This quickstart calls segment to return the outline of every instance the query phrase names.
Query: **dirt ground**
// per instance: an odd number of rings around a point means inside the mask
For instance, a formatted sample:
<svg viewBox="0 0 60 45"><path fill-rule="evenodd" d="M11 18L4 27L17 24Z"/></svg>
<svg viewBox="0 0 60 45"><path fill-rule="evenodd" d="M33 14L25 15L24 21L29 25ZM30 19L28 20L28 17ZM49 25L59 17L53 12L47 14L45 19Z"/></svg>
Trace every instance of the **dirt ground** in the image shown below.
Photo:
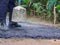
<svg viewBox="0 0 60 45"><path fill-rule="evenodd" d="M39 23L42 24L52 26L59 27L60 29L60 23L58 23L54 25L53 22L41 19L33 16L34 17L29 17L27 18L27 22Z"/></svg>
<svg viewBox="0 0 60 45"><path fill-rule="evenodd" d="M17 38L13 38L11 39L0 39L0 45L60 45L60 40L56 40L52 39L51 40L43 39L21 39Z"/></svg>

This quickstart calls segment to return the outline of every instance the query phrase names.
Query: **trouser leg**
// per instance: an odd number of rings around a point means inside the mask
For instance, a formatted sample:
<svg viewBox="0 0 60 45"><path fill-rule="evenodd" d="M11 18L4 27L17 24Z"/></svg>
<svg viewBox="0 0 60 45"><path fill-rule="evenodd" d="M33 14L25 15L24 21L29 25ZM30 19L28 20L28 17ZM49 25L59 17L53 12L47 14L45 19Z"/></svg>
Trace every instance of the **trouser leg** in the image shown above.
<svg viewBox="0 0 60 45"><path fill-rule="evenodd" d="M9 14L9 22L12 22L12 15L13 9L15 6L15 0L9 0L8 8Z"/></svg>
<svg viewBox="0 0 60 45"><path fill-rule="evenodd" d="M3 30L7 29L6 26L6 15L8 7L9 0L1 0L0 3L0 19L2 19L2 22L3 24L1 29L5 29Z"/></svg>
<svg viewBox="0 0 60 45"><path fill-rule="evenodd" d="M1 0L0 3L0 19L2 19L5 24L6 22L6 15L8 7L7 8L9 1L10 0Z"/></svg>
<svg viewBox="0 0 60 45"><path fill-rule="evenodd" d="M9 12L9 22L12 22L12 12Z"/></svg>

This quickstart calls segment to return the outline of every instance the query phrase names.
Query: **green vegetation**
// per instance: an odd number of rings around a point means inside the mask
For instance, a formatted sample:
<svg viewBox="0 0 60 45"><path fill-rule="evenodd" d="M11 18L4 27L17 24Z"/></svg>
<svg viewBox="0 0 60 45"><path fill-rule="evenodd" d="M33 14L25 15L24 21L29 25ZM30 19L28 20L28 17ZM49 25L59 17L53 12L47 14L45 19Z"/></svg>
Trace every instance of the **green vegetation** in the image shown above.
<svg viewBox="0 0 60 45"><path fill-rule="evenodd" d="M31 16L35 16L42 17L44 19L49 20L54 22L55 25L56 22L60 22L60 0L22 0L22 1L21 5L27 9L27 13L29 16L33 15Z"/></svg>

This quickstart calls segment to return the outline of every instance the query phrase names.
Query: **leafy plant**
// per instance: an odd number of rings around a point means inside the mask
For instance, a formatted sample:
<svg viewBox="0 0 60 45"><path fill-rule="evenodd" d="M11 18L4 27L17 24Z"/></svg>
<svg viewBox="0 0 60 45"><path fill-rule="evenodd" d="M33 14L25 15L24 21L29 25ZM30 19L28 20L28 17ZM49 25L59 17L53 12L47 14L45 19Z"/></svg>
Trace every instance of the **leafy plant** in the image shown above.
<svg viewBox="0 0 60 45"><path fill-rule="evenodd" d="M50 10L52 10L54 6L55 3L56 5L57 0L48 0L48 5L47 9Z"/></svg>
<svg viewBox="0 0 60 45"><path fill-rule="evenodd" d="M22 0L22 5L21 6L25 7L27 10L28 15L31 13L29 12L34 12L32 13L38 16L38 14L41 18L41 16L47 18L47 19L51 19L54 20L52 18L54 17L52 13L54 5L55 3L56 5L56 10L57 8L56 12L59 11L60 11L60 0ZM46 7L47 5L47 9ZM60 13L58 14L60 15ZM58 17L60 18L60 16ZM59 3L59 4L58 5L58 3Z"/></svg>
<svg viewBox="0 0 60 45"><path fill-rule="evenodd" d="M58 11L59 13L60 11L60 5L57 5L56 8Z"/></svg>
<svg viewBox="0 0 60 45"><path fill-rule="evenodd" d="M39 2L37 3L33 3L32 7L34 8L37 13L41 13L43 8L43 5Z"/></svg>

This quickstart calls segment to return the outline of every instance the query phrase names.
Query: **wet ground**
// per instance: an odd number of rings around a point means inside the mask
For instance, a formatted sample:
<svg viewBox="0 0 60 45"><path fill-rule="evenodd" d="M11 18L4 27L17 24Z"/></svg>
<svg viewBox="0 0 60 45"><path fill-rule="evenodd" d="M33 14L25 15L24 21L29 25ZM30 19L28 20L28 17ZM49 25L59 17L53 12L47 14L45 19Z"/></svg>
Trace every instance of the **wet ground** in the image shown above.
<svg viewBox="0 0 60 45"><path fill-rule="evenodd" d="M41 24L37 24L25 22L20 22L19 24L23 26L18 29L14 30L15 29L11 30L11 29L7 31L0 30L0 38L10 38L14 37L21 38L27 38L40 39L40 38L43 39L60 39L60 28L55 27L51 26L49 26Z"/></svg>

